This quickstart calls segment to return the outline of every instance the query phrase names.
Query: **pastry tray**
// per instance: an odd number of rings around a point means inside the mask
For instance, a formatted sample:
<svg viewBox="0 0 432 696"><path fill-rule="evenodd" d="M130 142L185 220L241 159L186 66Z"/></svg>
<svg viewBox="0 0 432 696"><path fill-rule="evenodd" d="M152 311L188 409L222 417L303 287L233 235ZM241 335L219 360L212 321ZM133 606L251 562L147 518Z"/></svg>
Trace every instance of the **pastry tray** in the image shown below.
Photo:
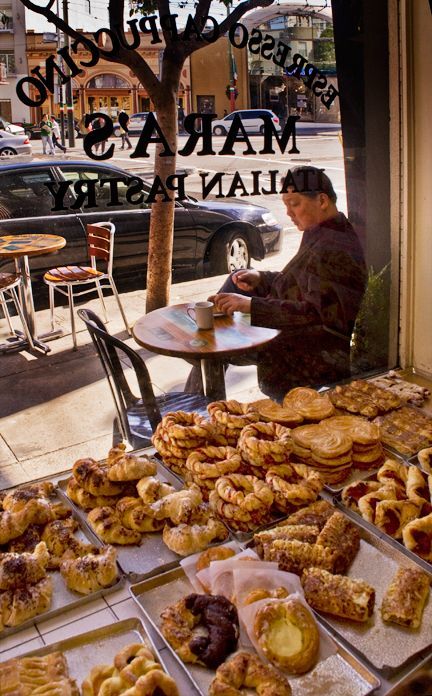
<svg viewBox="0 0 432 696"><path fill-rule="evenodd" d="M407 558L400 550L388 544L384 539L358 525L361 539L359 551L347 573L348 577L365 580L375 589L376 598L373 616L367 623L361 624L319 613L320 621L343 639L377 670L384 676L391 677L407 663L421 660L424 656L432 654L432 595L426 604L420 629L414 630L391 624L384 623L381 618L380 609L383 596L399 566L408 567L415 567L416 563Z"/></svg>
<svg viewBox="0 0 432 696"><path fill-rule="evenodd" d="M119 589L123 584L125 580L124 576L120 571L118 581L111 586L86 595L80 595L68 589L58 570L50 570L46 572L52 577L53 583L53 591L51 605L50 609L16 626L6 628L0 631L0 639L17 632L27 627L54 617L88 602L106 595ZM83 524L81 518L77 513L75 508L68 499L64 500L64 497L57 487L58 501L64 503L71 509L73 517L78 521L80 525L79 529L75 532L75 536L100 548L104 546L87 525ZM52 482L56 486L58 477L64 474L58 474L53 476L49 476L33 480L18 486L14 486L4 490L9 492L19 488L46 481Z"/></svg>
<svg viewBox="0 0 432 696"><path fill-rule="evenodd" d="M142 535L141 545L114 545L117 551L119 565L130 581L135 582L178 565L181 557L169 549L165 544L162 537L162 531ZM66 496L66 489L69 478L57 482L64 497L74 509L83 524L95 535L87 521L87 512L76 505ZM172 485L178 490L183 486L182 482L165 467L161 469L159 460L156 460L158 467L157 476ZM135 452L141 453L142 449ZM147 454L147 450L142 450Z"/></svg>
<svg viewBox="0 0 432 696"><path fill-rule="evenodd" d="M380 685L380 680L349 651L336 640L337 652L325 660L319 663L313 672L295 679L289 678L293 696L315 696L322 693L328 693L334 696L365 696L374 692ZM201 696L207 696L209 686L216 673L202 666L183 663L163 637L159 629L159 619L161 611L166 607L194 591L182 568L177 568L130 587L130 592L148 619L165 642L170 652L189 677ZM335 674L341 678L338 687L334 683ZM347 684L351 686L347 692ZM322 686L318 681L322 679ZM327 691L330 686L332 691Z"/></svg>
<svg viewBox="0 0 432 696"><path fill-rule="evenodd" d="M344 505L342 501L342 494L340 493L333 498L333 503L355 522L375 536L386 541L391 546L419 565L427 572L432 573L432 563L430 563L416 554L412 551L405 547L402 541L395 539L379 529L372 523L364 519L360 514ZM373 473L366 480L375 480Z"/></svg>
<svg viewBox="0 0 432 696"><path fill-rule="evenodd" d="M63 640L20 655L19 657L40 657L55 651L60 651L65 655L69 669L70 677L76 680L78 686L81 687L81 683L88 675L93 667L99 664L109 664L117 653L127 645L134 643L141 642L151 649L157 659L161 664L165 671L168 671L155 646L150 636L139 618L130 618L91 631L86 633L70 637Z"/></svg>

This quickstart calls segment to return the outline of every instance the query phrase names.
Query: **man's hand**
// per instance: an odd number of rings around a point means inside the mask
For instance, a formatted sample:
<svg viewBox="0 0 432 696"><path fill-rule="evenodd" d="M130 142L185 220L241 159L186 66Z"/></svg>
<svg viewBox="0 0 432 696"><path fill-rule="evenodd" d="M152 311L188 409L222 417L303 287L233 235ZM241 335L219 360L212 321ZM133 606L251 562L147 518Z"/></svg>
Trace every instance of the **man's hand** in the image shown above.
<svg viewBox="0 0 432 696"><path fill-rule="evenodd" d="M235 293L220 293L209 298L209 300L215 303L215 306L218 311L231 315L235 311L239 311L245 313L250 313L251 302L251 298Z"/></svg>
<svg viewBox="0 0 432 696"><path fill-rule="evenodd" d="M259 285L260 279L260 272L253 269L247 270L240 270L232 274L231 278L233 282L239 289L247 292L251 292L253 290Z"/></svg>

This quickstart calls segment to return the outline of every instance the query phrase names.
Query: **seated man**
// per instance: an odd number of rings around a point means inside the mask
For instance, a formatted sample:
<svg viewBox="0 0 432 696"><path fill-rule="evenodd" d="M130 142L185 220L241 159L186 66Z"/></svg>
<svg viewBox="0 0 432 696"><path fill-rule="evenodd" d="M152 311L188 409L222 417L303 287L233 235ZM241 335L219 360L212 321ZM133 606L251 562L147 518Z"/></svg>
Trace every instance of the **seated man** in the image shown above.
<svg viewBox="0 0 432 696"><path fill-rule="evenodd" d="M282 183L282 197L289 217L303 235L299 250L281 272L261 272L251 269L234 272L216 295L210 298L218 310L230 314L236 311L251 313L251 325L280 329L281 333L264 351L257 354L254 360L258 367L258 382L262 391L276 400L281 400L286 392L296 386L318 386L340 380L350 375L350 338L367 282L367 272L362 248L352 225L336 206L336 194L329 178L320 170L314 167L296 167Z"/></svg>

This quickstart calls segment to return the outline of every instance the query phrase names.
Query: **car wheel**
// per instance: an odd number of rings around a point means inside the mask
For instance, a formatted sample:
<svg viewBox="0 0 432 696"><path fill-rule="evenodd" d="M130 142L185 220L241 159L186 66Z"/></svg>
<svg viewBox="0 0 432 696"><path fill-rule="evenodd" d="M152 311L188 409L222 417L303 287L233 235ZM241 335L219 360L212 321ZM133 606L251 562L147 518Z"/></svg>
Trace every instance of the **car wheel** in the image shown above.
<svg viewBox="0 0 432 696"><path fill-rule="evenodd" d="M17 154L16 150L13 150L15 149L8 147L6 147L1 150L0 151L0 157L3 158L9 157Z"/></svg>
<svg viewBox="0 0 432 696"><path fill-rule="evenodd" d="M226 130L223 126L215 126L213 130L213 134L217 136L221 136L226 135L227 131Z"/></svg>
<svg viewBox="0 0 432 696"><path fill-rule="evenodd" d="M265 126L263 125L261 125L259 130L260 134L264 134L265 130Z"/></svg>
<svg viewBox="0 0 432 696"><path fill-rule="evenodd" d="M27 130L26 129L25 134L27 137L27 138L31 139L32 137L32 132L31 130Z"/></svg>
<svg viewBox="0 0 432 696"><path fill-rule="evenodd" d="M250 268L251 260L251 254L248 241L245 235L238 232L224 233L214 240L210 252L210 270L213 275L229 273L238 270Z"/></svg>
<svg viewBox="0 0 432 696"><path fill-rule="evenodd" d="M120 137L121 133L120 135L120 130L119 128L115 128L113 132L114 132L114 136L119 137Z"/></svg>

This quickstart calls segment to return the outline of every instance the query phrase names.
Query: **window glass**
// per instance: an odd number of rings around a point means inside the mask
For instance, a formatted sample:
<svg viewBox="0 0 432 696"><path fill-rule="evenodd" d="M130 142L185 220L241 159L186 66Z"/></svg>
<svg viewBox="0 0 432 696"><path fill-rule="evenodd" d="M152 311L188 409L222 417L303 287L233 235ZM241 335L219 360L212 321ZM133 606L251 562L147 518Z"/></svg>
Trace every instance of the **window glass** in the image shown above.
<svg viewBox="0 0 432 696"><path fill-rule="evenodd" d="M148 194L147 189L143 190L144 196L143 201L138 205L128 201L126 197L126 193L128 189L128 183L125 181L118 181L114 184L105 183L102 187L99 180L121 179L121 173L114 172L95 168L62 168L62 175L68 181L74 182L78 181L87 182L94 182L94 184L88 183L94 193L96 204L101 210L136 210L149 207L145 201ZM113 203L116 196L118 200L118 204ZM138 193L132 197L136 200L139 194ZM84 192L88 191L88 187L83 187ZM110 188L113 187L113 193ZM85 211L85 202L83 208Z"/></svg>
<svg viewBox="0 0 432 696"><path fill-rule="evenodd" d="M54 181L50 169L38 169L36 170L26 170L22 172L7 172L0 174L0 204L9 214L5 213L3 217L20 218L48 216L52 214L51 209L53 205L53 198L50 191L46 185L47 182Z"/></svg>

